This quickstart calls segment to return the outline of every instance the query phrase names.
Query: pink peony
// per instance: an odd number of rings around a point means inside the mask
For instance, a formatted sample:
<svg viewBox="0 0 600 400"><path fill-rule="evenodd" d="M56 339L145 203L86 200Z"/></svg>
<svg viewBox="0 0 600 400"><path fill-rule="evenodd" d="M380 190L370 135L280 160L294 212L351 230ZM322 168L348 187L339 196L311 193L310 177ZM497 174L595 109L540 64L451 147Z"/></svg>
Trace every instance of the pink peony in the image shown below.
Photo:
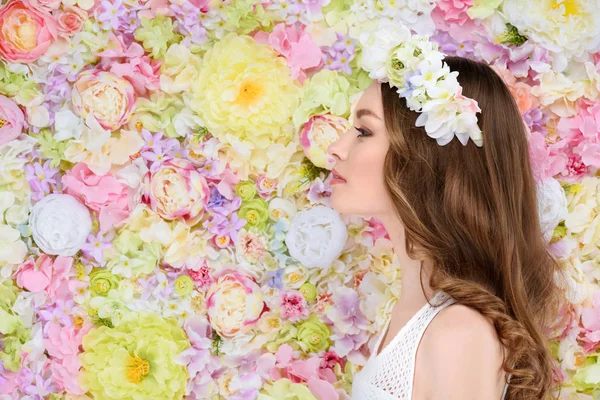
<svg viewBox="0 0 600 400"><path fill-rule="evenodd" d="M26 0L15 0L10 1L0 8L0 58L10 62L21 63L29 63L34 61L41 57L56 39L57 35L57 25L53 18L49 13L35 8Z"/></svg>
<svg viewBox="0 0 600 400"><path fill-rule="evenodd" d="M537 182L543 182L548 178L559 174L565 167L568 161L568 157L560 151L556 151L558 150L556 146L548 146L543 135L538 132L532 132L529 139L529 150L531 166L532 168L534 177Z"/></svg>
<svg viewBox="0 0 600 400"><path fill-rule="evenodd" d="M0 146L17 138L22 131L24 123L24 115L20 108L10 99L0 94Z"/></svg>
<svg viewBox="0 0 600 400"><path fill-rule="evenodd" d="M115 130L127 122L132 114L136 99L136 94L133 87L129 81L112 73L95 69L82 72L79 76L73 87L72 96L72 101L80 116L85 120L90 113L97 120L104 129Z"/></svg>
<svg viewBox="0 0 600 400"><path fill-rule="evenodd" d="M280 295L280 313L282 318L293 322L297 322L307 318L309 314L309 311L307 303L301 292L296 290L291 290Z"/></svg>
<svg viewBox="0 0 600 400"><path fill-rule="evenodd" d="M188 160L174 159L165 162L155 173L148 173L145 183L145 193L142 199L156 212L164 219L171 220L181 217L193 225L204 215L204 208L210 197L210 190L205 179Z"/></svg>
<svg viewBox="0 0 600 400"><path fill-rule="evenodd" d="M209 321L214 330L221 336L230 337L244 335L250 331L265 310L264 295L259 286L251 277L230 269L224 269L215 276L216 280L209 289L206 296L206 305Z"/></svg>
<svg viewBox="0 0 600 400"><path fill-rule="evenodd" d="M322 55L320 47L315 43L310 35L303 30L293 26L287 26L278 23L270 34L262 31L258 32L254 37L257 42L263 44L268 44L279 53L287 59L287 63L291 70L291 75L293 79L298 79L301 84L306 78L305 70L320 66Z"/></svg>
<svg viewBox="0 0 600 400"><path fill-rule="evenodd" d="M300 133L300 143L307 158L316 166L321 168L332 169L335 163L335 159L327 152L329 146L339 138L350 126L346 119L332 115L320 115L312 117L303 127Z"/></svg>
<svg viewBox="0 0 600 400"><path fill-rule="evenodd" d="M105 232L124 219L129 215L129 194L128 187L120 182L111 174L99 175L94 174L84 163L78 163L62 177L62 181L67 193L82 200L90 209L99 212L99 218L101 231Z"/></svg>

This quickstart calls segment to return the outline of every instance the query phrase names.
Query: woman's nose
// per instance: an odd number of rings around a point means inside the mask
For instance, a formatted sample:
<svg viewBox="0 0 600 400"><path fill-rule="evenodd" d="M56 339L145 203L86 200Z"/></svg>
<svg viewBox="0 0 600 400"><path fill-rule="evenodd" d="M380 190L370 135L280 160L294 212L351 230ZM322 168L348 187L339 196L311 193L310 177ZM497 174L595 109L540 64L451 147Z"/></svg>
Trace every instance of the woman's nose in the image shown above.
<svg viewBox="0 0 600 400"><path fill-rule="evenodd" d="M333 157L336 161L345 159L347 151L344 150L343 145L343 139L344 135L342 135L342 136L328 146L327 151L328 154Z"/></svg>

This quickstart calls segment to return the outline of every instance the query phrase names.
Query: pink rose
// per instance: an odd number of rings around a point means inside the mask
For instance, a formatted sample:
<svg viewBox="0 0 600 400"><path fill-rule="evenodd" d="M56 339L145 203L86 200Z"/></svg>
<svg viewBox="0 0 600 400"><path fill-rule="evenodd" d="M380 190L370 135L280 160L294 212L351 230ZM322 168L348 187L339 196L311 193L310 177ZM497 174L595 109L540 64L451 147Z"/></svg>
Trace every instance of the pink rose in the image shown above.
<svg viewBox="0 0 600 400"><path fill-rule="evenodd" d="M303 30L293 26L287 26L284 24L277 24L270 34L262 31L258 32L254 37L257 42L263 44L268 44L275 50L287 59L287 63L291 71L291 75L293 79L297 79L302 83L306 78L305 70L319 66L322 58L322 53L320 47L315 43L310 35Z"/></svg>
<svg viewBox="0 0 600 400"><path fill-rule="evenodd" d="M57 25L51 15L46 12L36 9L26 0L15 0L9 2L0 8L0 58L10 62L30 63L41 57L55 40L57 36Z"/></svg>
<svg viewBox="0 0 600 400"><path fill-rule="evenodd" d="M20 108L10 99L0 94L0 146L17 138L22 131L24 123L24 115Z"/></svg>
<svg viewBox="0 0 600 400"><path fill-rule="evenodd" d="M72 93L72 100L80 116L85 120L90 113L97 120L104 129L115 130L127 122L132 114L136 99L136 95L133 87L129 81L112 73L98 70L86 70L80 74L74 85Z"/></svg>
<svg viewBox="0 0 600 400"><path fill-rule="evenodd" d="M50 284L52 277L52 269L53 263L50 257L44 254L35 261L33 259L29 259L18 267L16 274L17 285L31 292L40 292L46 289Z"/></svg>
<svg viewBox="0 0 600 400"><path fill-rule="evenodd" d="M67 193L82 200L90 209L99 212L100 229L105 232L110 228L124 219L129 215L129 192L128 187L120 182L111 174L99 175L94 174L84 163L78 163L69 171L63 176L62 181Z"/></svg>
<svg viewBox="0 0 600 400"><path fill-rule="evenodd" d="M87 12L78 7L68 7L64 10L57 10L56 15L58 26L58 30L62 33L67 35L71 35L75 33L80 31L84 23L88 18Z"/></svg>
<svg viewBox="0 0 600 400"><path fill-rule="evenodd" d="M61 0L30 0L30 3L32 7L34 7L39 10L45 12L50 12L59 8L61 4Z"/></svg>

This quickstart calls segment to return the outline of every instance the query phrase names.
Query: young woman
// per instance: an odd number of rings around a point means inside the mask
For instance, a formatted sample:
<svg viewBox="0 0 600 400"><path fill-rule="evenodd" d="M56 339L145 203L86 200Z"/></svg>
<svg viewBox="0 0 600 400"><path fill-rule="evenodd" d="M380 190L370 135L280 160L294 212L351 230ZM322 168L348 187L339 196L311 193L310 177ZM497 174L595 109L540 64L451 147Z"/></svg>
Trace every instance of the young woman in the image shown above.
<svg viewBox="0 0 600 400"><path fill-rule="evenodd" d="M517 105L501 79L489 66L463 58L445 57L442 64L432 61L442 72L419 64L419 70L411 70L406 61L396 56L386 66L394 66L405 75L395 78L405 85L379 78L371 84L354 107L351 128L327 149L336 160L332 183L332 207L341 213L374 217L383 222L392 241L402 269L401 294L367 364L355 377L352 398L358 400L380 399L453 400L544 399L551 395L553 383L553 360L546 343L547 328L554 320L561 299L553 278L557 265L547 251L536 212L536 189L530 166L526 133ZM451 103L427 104L437 91L429 86L430 95L423 97L418 90L423 81L412 79L419 71L436 84L444 79L457 80L460 86L454 96L439 95ZM452 101L472 102L457 106L458 113L478 109L470 127L466 117L461 121L433 114L442 107L452 107ZM422 49L409 53L420 57Z"/></svg>

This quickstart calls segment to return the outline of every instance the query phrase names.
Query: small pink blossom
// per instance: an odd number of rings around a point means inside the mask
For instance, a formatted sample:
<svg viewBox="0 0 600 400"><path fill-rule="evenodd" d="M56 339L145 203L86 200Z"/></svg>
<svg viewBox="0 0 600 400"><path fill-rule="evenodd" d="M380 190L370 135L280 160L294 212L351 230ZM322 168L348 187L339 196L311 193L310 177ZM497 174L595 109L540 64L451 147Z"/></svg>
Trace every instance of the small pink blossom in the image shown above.
<svg viewBox="0 0 600 400"><path fill-rule="evenodd" d="M296 290L292 290L281 294L280 300L280 313L283 319L286 319L292 322L297 322L307 318L309 314L308 306L306 300L302 295L302 293Z"/></svg>
<svg viewBox="0 0 600 400"><path fill-rule="evenodd" d="M287 26L278 23L270 34L262 31L258 32L254 37L257 42L263 44L268 44L279 53L287 59L287 63L291 70L291 75L293 79L298 79L301 84L306 78L305 70L320 66L322 56L321 49L313 40L311 36L302 29L295 26Z"/></svg>
<svg viewBox="0 0 600 400"><path fill-rule="evenodd" d="M21 134L25 120L23 112L21 110L10 98L0 95L0 146L17 138Z"/></svg>

